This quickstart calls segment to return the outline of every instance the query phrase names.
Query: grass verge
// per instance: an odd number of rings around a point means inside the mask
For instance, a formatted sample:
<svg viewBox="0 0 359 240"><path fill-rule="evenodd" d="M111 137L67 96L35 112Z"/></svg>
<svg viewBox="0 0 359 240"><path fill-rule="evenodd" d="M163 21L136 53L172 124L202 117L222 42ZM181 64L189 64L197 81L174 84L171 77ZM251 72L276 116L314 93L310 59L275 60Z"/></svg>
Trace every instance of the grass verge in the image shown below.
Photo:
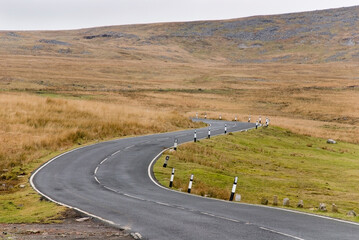
<svg viewBox="0 0 359 240"><path fill-rule="evenodd" d="M359 222L359 217L349 217L345 215L350 209L359 212L359 195L357 188L359 181L359 145L341 142L334 145L328 145L324 139L311 137L295 134L290 131L276 127L253 130L243 133L236 133L223 136L219 136L193 143L188 143L180 146L177 152L167 151L157 162L154 167L155 176L162 185L168 186L172 168L176 169L174 181L174 189L186 192L190 175L194 173L194 181L191 193L215 198L228 199L235 175L239 177L236 193L241 194L243 202L248 203L259 204L262 198L267 198L270 206L274 196L278 196L280 206L283 198L289 197L291 204L290 208L302 211ZM322 212L318 210L319 203L326 203L328 212ZM171 156L166 169L162 167L165 155ZM340 208L338 213L332 213L332 202ZM304 200L304 208L295 208L299 200Z"/></svg>
<svg viewBox="0 0 359 240"><path fill-rule="evenodd" d="M9 191L0 195L0 223L53 223L61 221L64 212L66 208L49 201L43 199L31 186L27 179L31 176L30 172L54 157L60 154L60 152L55 152L45 157L38 159L23 167L22 171L29 172L25 175L22 175L21 180Z"/></svg>

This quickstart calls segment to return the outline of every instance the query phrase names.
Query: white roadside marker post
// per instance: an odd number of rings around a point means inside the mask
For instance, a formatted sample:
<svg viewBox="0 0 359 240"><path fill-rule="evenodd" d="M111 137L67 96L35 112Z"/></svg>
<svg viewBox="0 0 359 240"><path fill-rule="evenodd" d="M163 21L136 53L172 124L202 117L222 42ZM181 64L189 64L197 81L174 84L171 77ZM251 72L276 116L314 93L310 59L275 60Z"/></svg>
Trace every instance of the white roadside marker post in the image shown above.
<svg viewBox="0 0 359 240"><path fill-rule="evenodd" d="M165 169L167 167L168 159L169 161L169 156L166 156L165 159L163 166Z"/></svg>
<svg viewBox="0 0 359 240"><path fill-rule="evenodd" d="M210 126L208 129L208 139L210 139L211 131Z"/></svg>
<svg viewBox="0 0 359 240"><path fill-rule="evenodd" d="M178 140L179 139L175 139L174 142L174 150L176 151L177 150Z"/></svg>
<svg viewBox="0 0 359 240"><path fill-rule="evenodd" d="M222 120L222 115L219 115L219 120Z"/></svg>
<svg viewBox="0 0 359 240"><path fill-rule="evenodd" d="M205 114L204 117L204 119L207 119L207 114Z"/></svg>
<svg viewBox="0 0 359 240"><path fill-rule="evenodd" d="M225 135L227 132L227 125L225 124L224 131Z"/></svg>
<svg viewBox="0 0 359 240"><path fill-rule="evenodd" d="M238 177L235 177L231 193L230 198L230 199L228 200L233 201L234 195L235 195L236 187L238 179Z"/></svg>
<svg viewBox="0 0 359 240"><path fill-rule="evenodd" d="M186 192L190 193L191 191L193 180L194 175L192 173L190 179L190 180L188 188L188 191Z"/></svg>
<svg viewBox="0 0 359 240"><path fill-rule="evenodd" d="M195 129L194 136L194 142L196 142L197 138L197 134Z"/></svg>
<svg viewBox="0 0 359 240"><path fill-rule="evenodd" d="M172 188L173 184L175 169L176 168L172 168L172 174L171 175L169 187Z"/></svg>
<svg viewBox="0 0 359 240"><path fill-rule="evenodd" d="M237 121L237 117L236 115L234 120Z"/></svg>
<svg viewBox="0 0 359 240"><path fill-rule="evenodd" d="M252 121L251 120L251 116L248 117L248 122Z"/></svg>

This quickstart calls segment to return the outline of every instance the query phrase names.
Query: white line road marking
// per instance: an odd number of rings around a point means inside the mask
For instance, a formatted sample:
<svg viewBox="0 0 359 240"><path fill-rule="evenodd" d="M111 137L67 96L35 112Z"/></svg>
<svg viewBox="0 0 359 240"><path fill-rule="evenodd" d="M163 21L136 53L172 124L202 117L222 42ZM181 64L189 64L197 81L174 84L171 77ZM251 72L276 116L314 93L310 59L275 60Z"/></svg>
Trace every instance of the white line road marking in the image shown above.
<svg viewBox="0 0 359 240"><path fill-rule="evenodd" d="M94 179L99 183L97 184L101 184L97 177L95 176Z"/></svg>
<svg viewBox="0 0 359 240"><path fill-rule="evenodd" d="M123 194L123 195L131 198L143 201L147 201L145 199L128 194L124 193Z"/></svg>
<svg viewBox="0 0 359 240"><path fill-rule="evenodd" d="M104 162L108 160L108 158L105 158L105 159L101 161L99 165L103 164Z"/></svg>
<svg viewBox="0 0 359 240"><path fill-rule="evenodd" d="M125 150L129 149L137 145L132 145L127 147L126 146Z"/></svg>
<svg viewBox="0 0 359 240"><path fill-rule="evenodd" d="M160 141L167 140L170 138L168 137L164 138L160 138L155 141ZM151 142L152 141L149 141L145 143Z"/></svg>
<svg viewBox="0 0 359 240"><path fill-rule="evenodd" d="M233 222L239 223L240 221L233 219L225 217L219 216L214 216L217 218L224 219L222 220L227 220Z"/></svg>
<svg viewBox="0 0 359 240"><path fill-rule="evenodd" d="M160 202L155 201L157 202L154 203L158 203L157 204L166 206L170 207L172 206L166 203Z"/></svg>
<svg viewBox="0 0 359 240"><path fill-rule="evenodd" d="M111 156L113 156L122 151L120 150L117 151L111 154Z"/></svg>
<svg viewBox="0 0 359 240"><path fill-rule="evenodd" d="M208 215L208 216L217 217L215 215L205 212L201 212L201 214Z"/></svg>
<svg viewBox="0 0 359 240"><path fill-rule="evenodd" d="M111 191L116 192L118 192L114 189L110 188L106 186L102 186L105 188Z"/></svg>
<svg viewBox="0 0 359 240"><path fill-rule="evenodd" d="M188 134L183 134L175 136L178 138L179 137L188 136Z"/></svg>
<svg viewBox="0 0 359 240"><path fill-rule="evenodd" d="M284 233L270 229L263 227L259 227L260 229L271 232L281 235L292 238L298 240L305 240L302 238L298 237Z"/></svg>
<svg viewBox="0 0 359 240"><path fill-rule="evenodd" d="M95 176L96 175L99 168L99 166L97 166L94 172Z"/></svg>

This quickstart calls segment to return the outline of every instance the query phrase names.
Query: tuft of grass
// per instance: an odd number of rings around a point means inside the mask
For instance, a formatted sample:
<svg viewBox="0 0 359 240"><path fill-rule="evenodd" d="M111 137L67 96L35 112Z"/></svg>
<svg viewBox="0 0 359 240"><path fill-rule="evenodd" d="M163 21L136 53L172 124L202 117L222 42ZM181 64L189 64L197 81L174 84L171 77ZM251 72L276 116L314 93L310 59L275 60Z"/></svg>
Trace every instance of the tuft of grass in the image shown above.
<svg viewBox="0 0 359 240"><path fill-rule="evenodd" d="M172 167L176 169L174 181L174 188L181 191L187 191L190 174L194 174L192 192L199 195L223 199L229 199L234 177L238 175L237 193L241 194L243 202L248 203L260 204L261 198L266 197L271 205L274 195L278 196L279 202L287 196L291 201L291 207L294 208L299 200L304 200L304 209L297 210L315 213L359 222L359 217L353 218L347 217L346 213L350 210L359 211L357 187L359 183L359 160L359 145L342 142L329 146L324 139L305 136L277 127L269 127L231 135L219 136L196 143L188 143L180 146L176 152L166 152L157 162L154 167L155 176L162 185L168 186ZM324 213L318 211L319 203L327 203L328 212ZM165 155L171 156L166 169L162 167ZM331 213L331 203L336 204L339 208L339 213Z"/></svg>

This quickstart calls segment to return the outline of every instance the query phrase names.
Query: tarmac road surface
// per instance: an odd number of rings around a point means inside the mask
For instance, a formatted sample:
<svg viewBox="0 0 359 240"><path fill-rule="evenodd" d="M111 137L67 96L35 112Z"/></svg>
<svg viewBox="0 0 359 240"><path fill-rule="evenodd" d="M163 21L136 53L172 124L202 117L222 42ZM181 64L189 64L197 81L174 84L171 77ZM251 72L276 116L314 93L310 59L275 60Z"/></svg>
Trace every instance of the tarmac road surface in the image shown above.
<svg viewBox="0 0 359 240"><path fill-rule="evenodd" d="M359 239L359 224L291 211L261 206L237 203L201 197L169 190L159 186L154 179L151 167L156 157L165 149L173 146L174 138L178 138L178 143L193 141L194 130L180 131L122 139L100 143L80 148L61 155L51 160L36 171L30 179L32 186L41 194L53 201L76 209L109 223L141 234L143 239L251 239L255 240L266 239L313 239L317 240L342 239ZM197 119L211 124L211 136L224 134L224 123L230 132L254 128L254 123L229 122L223 121ZM197 129L197 139L207 138L208 128Z"/></svg>

